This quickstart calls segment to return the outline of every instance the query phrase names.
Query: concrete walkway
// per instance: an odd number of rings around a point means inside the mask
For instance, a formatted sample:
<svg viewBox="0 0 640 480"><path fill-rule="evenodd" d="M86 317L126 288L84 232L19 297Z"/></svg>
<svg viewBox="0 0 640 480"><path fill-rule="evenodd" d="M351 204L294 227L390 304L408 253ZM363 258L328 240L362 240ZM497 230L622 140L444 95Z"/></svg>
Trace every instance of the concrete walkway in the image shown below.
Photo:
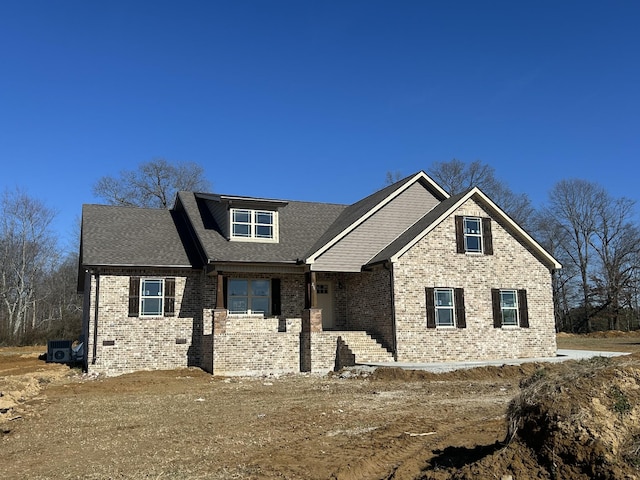
<svg viewBox="0 0 640 480"><path fill-rule="evenodd" d="M432 372L446 372L461 369L488 366L519 365L526 363L559 362L570 360L577 360L586 359L594 357L612 357L626 355L630 354L626 352L592 351L578 350L558 349L555 357L508 359L481 361L453 362L427 363L405 363L401 362L383 363L374 363L358 364L359 366L380 367L391 367L402 368L412 370L424 370Z"/></svg>

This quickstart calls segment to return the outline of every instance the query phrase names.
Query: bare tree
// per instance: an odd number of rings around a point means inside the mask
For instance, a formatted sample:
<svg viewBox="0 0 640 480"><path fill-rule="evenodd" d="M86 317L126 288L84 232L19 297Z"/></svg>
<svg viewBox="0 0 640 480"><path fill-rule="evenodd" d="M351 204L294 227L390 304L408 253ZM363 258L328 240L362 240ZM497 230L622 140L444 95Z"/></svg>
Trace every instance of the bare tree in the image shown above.
<svg viewBox="0 0 640 480"><path fill-rule="evenodd" d="M606 309L609 318L608 329L620 330L620 318L621 310L625 302L625 290L633 289L633 281L635 277L635 271L638 267L635 261L640 250L640 231L631 221L633 214L634 201L626 198L614 199L607 195L596 206L595 214L596 222L596 228L590 244L596 254L598 261L598 269L592 277L595 286L595 290L600 296L601 309Z"/></svg>
<svg viewBox="0 0 640 480"><path fill-rule="evenodd" d="M38 284L38 289L42 291L41 300L38 305L38 311L36 329L32 336L34 340L42 340L48 335L52 335L56 338L78 338L81 331L82 296L77 293L78 261L78 253L66 255L53 270L42 276Z"/></svg>
<svg viewBox="0 0 640 480"><path fill-rule="evenodd" d="M606 200L607 195L603 188L594 183L577 179L559 181L552 189L549 196L549 206L546 214L556 221L563 234L564 241L561 246L566 257L579 273L579 288L581 292L581 305L584 309L582 321L587 331L592 331L592 292L590 282L590 275L593 269L593 264L591 256L593 252L593 242L597 227L597 213Z"/></svg>
<svg viewBox="0 0 640 480"><path fill-rule="evenodd" d="M171 164L166 159L159 158L140 164L137 170L128 170L120 172L119 177L105 176L97 181L93 188L93 193L113 205L135 206L153 208L171 208L177 192L182 190L193 191L205 191L210 189L210 183L205 179L203 168L193 162Z"/></svg>
<svg viewBox="0 0 640 480"><path fill-rule="evenodd" d="M55 214L40 201L30 197L25 193L17 190L13 192L5 192L0 203L0 294L3 323L0 333L5 341L16 341L29 330L34 328L36 323L36 311L35 306L40 294L37 288L38 279L54 264L57 258L56 242L50 231L50 226Z"/></svg>
<svg viewBox="0 0 640 480"><path fill-rule="evenodd" d="M401 172L396 170L397 171L388 171L386 172L385 185L390 185L397 182L402 179L402 175Z"/></svg>
<svg viewBox="0 0 640 480"><path fill-rule="evenodd" d="M544 248L563 265L562 269L554 271L552 277L552 284L554 303L554 313L557 331L568 331L573 332L575 328L571 313L574 306L580 302L576 295L577 291L574 287L579 272L567 254L564 247L569 241L567 232L548 209L543 209L535 213L534 230L536 236Z"/></svg>
<svg viewBox="0 0 640 480"><path fill-rule="evenodd" d="M488 194L498 188L500 184L495 176L495 170L491 166L484 164L477 160L468 164L456 159L446 162L434 162L428 170L429 175L443 188L452 195L459 193L476 186Z"/></svg>
<svg viewBox="0 0 640 480"><path fill-rule="evenodd" d="M446 162L434 162L428 170L429 175L452 196L474 187L478 187L509 215L513 220L522 225L531 225L534 210L530 200L526 194L516 194L503 182L497 179L494 168L477 160L468 164L456 159Z"/></svg>

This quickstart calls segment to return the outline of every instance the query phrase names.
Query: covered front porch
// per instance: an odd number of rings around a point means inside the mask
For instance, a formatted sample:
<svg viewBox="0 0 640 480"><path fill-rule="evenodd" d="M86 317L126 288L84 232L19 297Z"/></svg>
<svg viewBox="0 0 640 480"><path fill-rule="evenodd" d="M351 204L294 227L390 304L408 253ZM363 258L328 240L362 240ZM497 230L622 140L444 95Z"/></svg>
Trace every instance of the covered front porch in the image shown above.
<svg viewBox="0 0 640 480"><path fill-rule="evenodd" d="M389 272L383 269L377 271L355 273L298 271L276 272L248 271L245 266L244 271L234 271L230 268L217 270L208 276L210 287L214 287L213 308L205 314L202 355L204 369L220 375L307 372L326 372L349 364L393 361L394 338L393 331Z"/></svg>

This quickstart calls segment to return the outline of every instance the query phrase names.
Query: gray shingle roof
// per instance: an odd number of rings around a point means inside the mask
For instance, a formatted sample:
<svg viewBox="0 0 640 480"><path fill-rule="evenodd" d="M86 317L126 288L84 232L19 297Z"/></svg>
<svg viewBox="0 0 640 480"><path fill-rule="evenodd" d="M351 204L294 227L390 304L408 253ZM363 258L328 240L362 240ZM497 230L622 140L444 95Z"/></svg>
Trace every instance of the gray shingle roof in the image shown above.
<svg viewBox="0 0 640 480"><path fill-rule="evenodd" d="M290 201L279 208L279 243L273 243L228 241L218 225L214 224L212 219L203 218L203 212L211 211L206 204L215 200L190 192L179 192L177 206L183 209L203 250L204 257L213 262L224 262L293 263L304 258L305 253L347 207L343 205L294 201Z"/></svg>
<svg viewBox="0 0 640 480"><path fill-rule="evenodd" d="M115 266L171 266L175 267L192 266L192 261L189 254L190 245L180 236L184 228L178 228L181 221L175 214L168 210L102 205L84 205L82 214L81 263L86 266L110 265Z"/></svg>

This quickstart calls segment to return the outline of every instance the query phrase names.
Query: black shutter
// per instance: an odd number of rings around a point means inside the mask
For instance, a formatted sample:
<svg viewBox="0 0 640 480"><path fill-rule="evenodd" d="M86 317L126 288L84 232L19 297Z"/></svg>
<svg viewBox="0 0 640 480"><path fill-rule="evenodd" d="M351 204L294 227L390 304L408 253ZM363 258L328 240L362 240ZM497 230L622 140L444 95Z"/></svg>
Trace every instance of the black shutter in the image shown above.
<svg viewBox="0 0 640 480"><path fill-rule="evenodd" d="M271 281L271 315L281 315L281 282L279 278L272 278Z"/></svg>
<svg viewBox="0 0 640 480"><path fill-rule="evenodd" d="M434 300L435 292L435 288L426 287L425 292L426 290L426 310L427 324L427 328L436 328L435 315L435 298Z"/></svg>
<svg viewBox="0 0 640 480"><path fill-rule="evenodd" d="M493 255L493 247L492 236L491 219L489 218L482 218L482 222L484 254L489 255Z"/></svg>
<svg viewBox="0 0 640 480"><path fill-rule="evenodd" d="M522 289L518 291L518 295L519 317L519 324L521 328L529 328L528 308L527 299L527 294L526 290Z"/></svg>
<svg viewBox="0 0 640 480"><path fill-rule="evenodd" d="M140 277L130 277L129 294L129 308L128 317L137 317L139 314L139 306L140 284Z"/></svg>
<svg viewBox="0 0 640 480"><path fill-rule="evenodd" d="M456 326L459 328L466 328L466 315L464 299L464 288L454 288L454 299L456 322Z"/></svg>
<svg viewBox="0 0 640 480"><path fill-rule="evenodd" d="M164 282L164 316L175 316L175 278L166 278Z"/></svg>
<svg viewBox="0 0 640 480"><path fill-rule="evenodd" d="M492 298L493 324L494 328L501 328L502 324L502 318L500 302L500 289L491 289Z"/></svg>
<svg viewBox="0 0 640 480"><path fill-rule="evenodd" d="M456 245L457 253L465 253L466 249L465 250L464 231L464 217L460 216L455 216Z"/></svg>

